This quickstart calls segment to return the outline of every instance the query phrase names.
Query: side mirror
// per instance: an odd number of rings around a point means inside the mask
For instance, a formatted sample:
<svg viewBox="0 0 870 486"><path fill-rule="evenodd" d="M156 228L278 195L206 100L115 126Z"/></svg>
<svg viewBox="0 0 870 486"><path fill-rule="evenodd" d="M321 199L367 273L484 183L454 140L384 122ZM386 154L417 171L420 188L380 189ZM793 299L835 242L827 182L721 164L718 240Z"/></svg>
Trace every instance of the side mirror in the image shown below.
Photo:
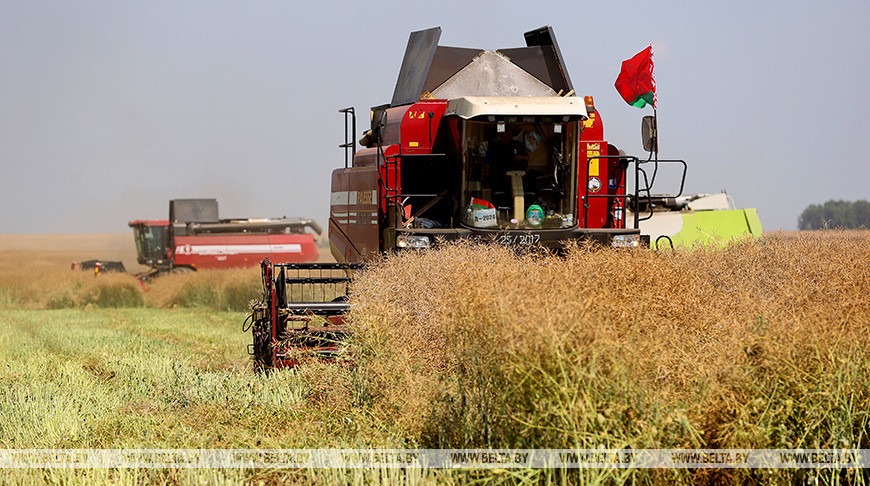
<svg viewBox="0 0 870 486"><path fill-rule="evenodd" d="M641 131L643 146L644 150L648 152L658 152L656 119L652 116L644 116L642 120L642 126Z"/></svg>
<svg viewBox="0 0 870 486"><path fill-rule="evenodd" d="M387 109L390 105L383 105L372 108L372 114L371 127L372 141L379 144L383 141L386 129L387 119Z"/></svg>

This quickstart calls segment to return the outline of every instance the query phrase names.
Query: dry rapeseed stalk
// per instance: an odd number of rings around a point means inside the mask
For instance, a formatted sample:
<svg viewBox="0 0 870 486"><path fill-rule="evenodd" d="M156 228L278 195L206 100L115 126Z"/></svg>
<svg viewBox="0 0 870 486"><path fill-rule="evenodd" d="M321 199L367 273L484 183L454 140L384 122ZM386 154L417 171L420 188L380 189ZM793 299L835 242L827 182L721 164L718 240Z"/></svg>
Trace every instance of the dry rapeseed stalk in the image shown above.
<svg viewBox="0 0 870 486"><path fill-rule="evenodd" d="M390 404L397 420L417 433L438 400L469 393L464 379L496 380L506 377L557 370L563 363L578 381L576 370L594 361L603 366L597 373L623 373L645 394L671 404L686 403L694 426L714 444L717 423L735 415L735 404L756 392L758 380L783 379L776 374L795 368L818 369L824 354L866 355L870 317L870 232L771 234L760 242L740 241L724 249L668 252L603 250L576 245L563 256L543 256L538 253L516 253L506 248L462 243L427 251L388 256L356 280L352 319L362 348L361 364L382 404ZM505 390L488 390L490 400Z"/></svg>

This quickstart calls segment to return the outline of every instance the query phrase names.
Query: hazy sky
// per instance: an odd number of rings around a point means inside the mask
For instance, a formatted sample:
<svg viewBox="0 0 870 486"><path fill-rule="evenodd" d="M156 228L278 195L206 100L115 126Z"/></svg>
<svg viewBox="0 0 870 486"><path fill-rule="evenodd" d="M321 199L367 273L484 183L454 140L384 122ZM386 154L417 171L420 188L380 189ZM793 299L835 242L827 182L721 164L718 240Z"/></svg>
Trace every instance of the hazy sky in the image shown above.
<svg viewBox="0 0 870 486"><path fill-rule="evenodd" d="M343 165L343 119L337 110L354 105L366 125L369 107L390 101L410 31L442 26L441 45L492 49L524 46L523 32L550 24L554 29L575 88L580 95L592 94L605 123L606 139L629 153L645 157L640 142L640 118L652 110L629 107L612 87L622 62L653 42L655 47L661 158L684 158L689 164L687 192L728 192L741 207L756 207L766 230L792 229L805 206L833 199L870 199L870 158L863 143L870 135L870 116L866 113L870 60L870 3L866 1L611 2L407 1L403 2L153 1L0 1L0 233L124 233L130 219L166 219L169 198L219 197L222 217L313 216L326 228L331 170Z"/></svg>

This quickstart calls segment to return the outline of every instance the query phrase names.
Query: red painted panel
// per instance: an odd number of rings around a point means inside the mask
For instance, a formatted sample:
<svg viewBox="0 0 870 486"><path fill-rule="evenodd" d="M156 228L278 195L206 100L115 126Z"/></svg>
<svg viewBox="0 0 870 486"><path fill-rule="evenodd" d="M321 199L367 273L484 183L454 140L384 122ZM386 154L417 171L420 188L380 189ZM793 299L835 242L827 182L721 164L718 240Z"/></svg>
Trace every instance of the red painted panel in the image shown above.
<svg viewBox="0 0 870 486"><path fill-rule="evenodd" d="M247 235L222 235L180 236L175 238L175 265L188 265L197 269L235 268L254 266L267 257L274 263L307 262L316 261L320 254L312 234L249 234Z"/></svg>
<svg viewBox="0 0 870 486"><path fill-rule="evenodd" d="M579 155L578 166L578 187L581 200L579 211L579 221L581 226L589 228L614 228L613 205L615 195L624 195L625 171L619 164L618 159L608 159L606 156L619 154L617 148L608 144L604 138L603 120L599 112L594 110L589 112L589 118L583 122L581 135L578 151ZM584 211L583 203L587 206Z"/></svg>
<svg viewBox="0 0 870 486"><path fill-rule="evenodd" d="M442 118L446 112L447 100L433 100L431 101L421 101L412 105L404 115L401 127L401 147L402 153L416 154L427 153L432 153L432 149L439 127Z"/></svg>
<svg viewBox="0 0 870 486"><path fill-rule="evenodd" d="M584 226L590 228L604 228L607 223L608 210L606 197L599 197L607 195L608 166L608 160L600 157L608 155L607 143L602 141L580 142L579 148L581 167L580 174L586 177L581 179L580 192L582 196L586 198L588 208L586 212L586 220Z"/></svg>
<svg viewBox="0 0 870 486"><path fill-rule="evenodd" d="M131 226L139 224L147 226L169 226L169 220L133 220L128 223L129 226Z"/></svg>

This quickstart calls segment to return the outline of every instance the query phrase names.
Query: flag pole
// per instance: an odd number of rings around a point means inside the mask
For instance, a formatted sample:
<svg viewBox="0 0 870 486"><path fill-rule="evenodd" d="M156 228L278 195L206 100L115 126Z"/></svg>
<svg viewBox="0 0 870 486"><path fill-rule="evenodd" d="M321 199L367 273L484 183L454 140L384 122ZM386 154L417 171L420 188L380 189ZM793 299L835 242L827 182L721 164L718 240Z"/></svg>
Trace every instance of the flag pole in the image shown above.
<svg viewBox="0 0 870 486"><path fill-rule="evenodd" d="M655 160L658 161L658 134L657 113L657 109L654 103L653 108L653 122L655 133L655 143L653 148L655 155Z"/></svg>
<svg viewBox="0 0 870 486"><path fill-rule="evenodd" d="M653 148L654 150L656 163L658 160L658 136L657 113L657 94L655 78L655 70L654 51L653 42L650 40L650 70L653 99L653 122L655 133L655 143Z"/></svg>

